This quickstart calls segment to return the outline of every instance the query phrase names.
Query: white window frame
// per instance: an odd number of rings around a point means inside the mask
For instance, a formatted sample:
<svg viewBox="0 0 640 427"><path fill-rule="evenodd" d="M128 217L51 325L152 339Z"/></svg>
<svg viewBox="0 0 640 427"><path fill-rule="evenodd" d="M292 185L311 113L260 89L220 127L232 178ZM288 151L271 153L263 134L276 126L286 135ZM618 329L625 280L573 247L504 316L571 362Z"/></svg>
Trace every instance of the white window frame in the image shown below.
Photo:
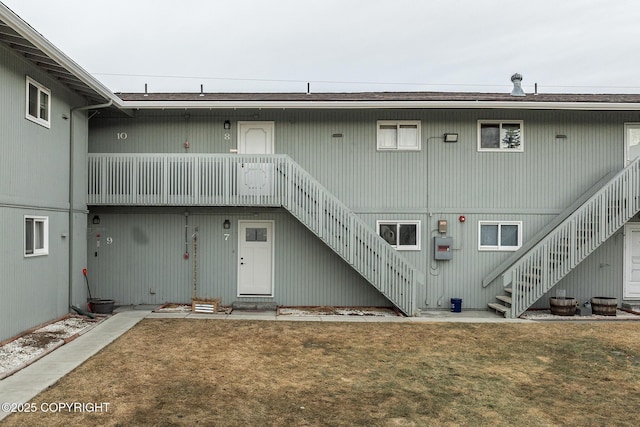
<svg viewBox="0 0 640 427"><path fill-rule="evenodd" d="M51 118L51 91L47 88L28 76L26 76L26 103L25 114L27 119L44 127L50 128ZM30 104L30 86L36 87L37 93L36 99L37 107L36 116L32 115L29 110ZM42 118L40 107L41 103L41 98L43 94L47 95L46 109L47 115L46 119Z"/></svg>
<svg viewBox="0 0 640 427"><path fill-rule="evenodd" d="M417 251L421 250L421 220L376 220L376 233L382 238L380 235L380 224L396 224L396 237L399 236L399 226L404 225L416 225L416 245L402 245L398 244L394 245L387 242L389 245L397 250Z"/></svg>
<svg viewBox="0 0 640 427"><path fill-rule="evenodd" d="M517 251L522 245L522 231L523 221L502 221L482 220L478 222L478 251ZM501 227L504 225L515 225L519 228L517 230L518 246L503 246L501 243ZM482 226L487 225L493 226L497 225L498 227L497 245L482 245Z"/></svg>
<svg viewBox="0 0 640 427"><path fill-rule="evenodd" d="M624 165L625 167L629 165L635 158L630 157L633 155L631 147L637 147L640 145L636 139L632 137L631 131L635 131L640 130L640 123L636 122L624 122L624 138L625 142ZM637 154L637 149L635 151Z"/></svg>
<svg viewBox="0 0 640 427"><path fill-rule="evenodd" d="M524 152L525 137L524 136L524 120L477 120L477 148L478 152L500 152L507 153L512 152L519 153ZM502 126L506 124L518 124L520 127L520 144L518 148L483 148L481 145L481 127L485 124L489 124L493 125L498 124L500 128L500 133L502 133Z"/></svg>
<svg viewBox="0 0 640 427"><path fill-rule="evenodd" d="M24 249L24 257L30 257L48 255L49 251L49 223L48 225L49 218L45 216L39 216L25 215L23 223L24 237L23 235ZM38 238L36 240L37 224L42 224L42 233L40 245L37 248ZM30 236L27 232L28 222L31 222ZM30 245L27 244L27 239L30 239Z"/></svg>
<svg viewBox="0 0 640 427"><path fill-rule="evenodd" d="M377 151L421 151L421 120L378 120L376 123L376 133ZM382 146L381 129L382 126L396 126L397 130L401 129L401 126L416 126L416 137L415 144L411 146L399 146L397 139L396 142L395 147Z"/></svg>

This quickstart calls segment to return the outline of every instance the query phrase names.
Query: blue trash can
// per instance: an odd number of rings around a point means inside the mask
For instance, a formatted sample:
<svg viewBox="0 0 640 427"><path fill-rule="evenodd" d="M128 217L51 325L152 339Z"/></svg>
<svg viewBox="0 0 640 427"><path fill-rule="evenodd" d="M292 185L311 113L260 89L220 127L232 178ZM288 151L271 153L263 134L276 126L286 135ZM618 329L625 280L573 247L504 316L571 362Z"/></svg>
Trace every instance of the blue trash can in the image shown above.
<svg viewBox="0 0 640 427"><path fill-rule="evenodd" d="M457 313L462 311L462 299L458 298L451 298L451 312L455 312Z"/></svg>

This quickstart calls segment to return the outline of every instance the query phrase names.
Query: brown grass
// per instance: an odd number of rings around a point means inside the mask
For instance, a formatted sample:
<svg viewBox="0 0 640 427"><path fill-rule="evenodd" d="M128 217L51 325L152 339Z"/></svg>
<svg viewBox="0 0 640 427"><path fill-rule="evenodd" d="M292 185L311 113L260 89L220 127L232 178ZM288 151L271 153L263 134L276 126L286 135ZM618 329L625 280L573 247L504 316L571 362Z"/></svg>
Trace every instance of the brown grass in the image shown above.
<svg viewBox="0 0 640 427"><path fill-rule="evenodd" d="M91 425L122 426L126 425L329 426L560 425L636 425L640 396L640 322L498 324L323 323L158 319L147 319L35 399L36 407L47 402L110 402L108 413L49 413L15 414L5 419L7 426L42 425L86 426Z"/></svg>

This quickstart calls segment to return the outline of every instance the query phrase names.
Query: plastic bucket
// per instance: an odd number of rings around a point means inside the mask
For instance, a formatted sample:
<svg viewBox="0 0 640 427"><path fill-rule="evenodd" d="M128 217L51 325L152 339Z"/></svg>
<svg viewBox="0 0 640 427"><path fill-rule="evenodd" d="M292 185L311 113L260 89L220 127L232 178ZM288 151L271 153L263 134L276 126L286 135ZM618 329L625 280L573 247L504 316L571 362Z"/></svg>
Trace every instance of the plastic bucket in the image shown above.
<svg viewBox="0 0 640 427"><path fill-rule="evenodd" d="M112 314L115 304L114 300L108 299L102 299L94 298L90 299L88 305L91 312L98 314Z"/></svg>
<svg viewBox="0 0 640 427"><path fill-rule="evenodd" d="M450 303L451 301L451 312L461 312L462 310L462 299L458 298L451 298Z"/></svg>

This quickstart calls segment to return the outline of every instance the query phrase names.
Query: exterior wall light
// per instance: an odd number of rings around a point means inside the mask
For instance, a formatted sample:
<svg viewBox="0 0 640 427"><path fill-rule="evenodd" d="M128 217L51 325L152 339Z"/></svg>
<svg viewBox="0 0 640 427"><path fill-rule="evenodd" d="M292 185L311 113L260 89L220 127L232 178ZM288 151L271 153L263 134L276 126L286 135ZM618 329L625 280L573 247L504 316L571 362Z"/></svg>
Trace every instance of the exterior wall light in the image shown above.
<svg viewBox="0 0 640 427"><path fill-rule="evenodd" d="M229 130L231 128L231 124L229 120L226 120L224 123L224 128L225 130Z"/></svg>
<svg viewBox="0 0 640 427"><path fill-rule="evenodd" d="M230 220L226 219L225 220L223 223L223 228L225 229L229 229L231 228L231 224Z"/></svg>
<svg viewBox="0 0 640 427"><path fill-rule="evenodd" d="M95 215L92 219L92 224L97 225L101 224L100 223L100 217L97 215Z"/></svg>
<svg viewBox="0 0 640 427"><path fill-rule="evenodd" d="M447 143L457 143L458 141L458 134L456 133L445 133L444 136L444 142Z"/></svg>

